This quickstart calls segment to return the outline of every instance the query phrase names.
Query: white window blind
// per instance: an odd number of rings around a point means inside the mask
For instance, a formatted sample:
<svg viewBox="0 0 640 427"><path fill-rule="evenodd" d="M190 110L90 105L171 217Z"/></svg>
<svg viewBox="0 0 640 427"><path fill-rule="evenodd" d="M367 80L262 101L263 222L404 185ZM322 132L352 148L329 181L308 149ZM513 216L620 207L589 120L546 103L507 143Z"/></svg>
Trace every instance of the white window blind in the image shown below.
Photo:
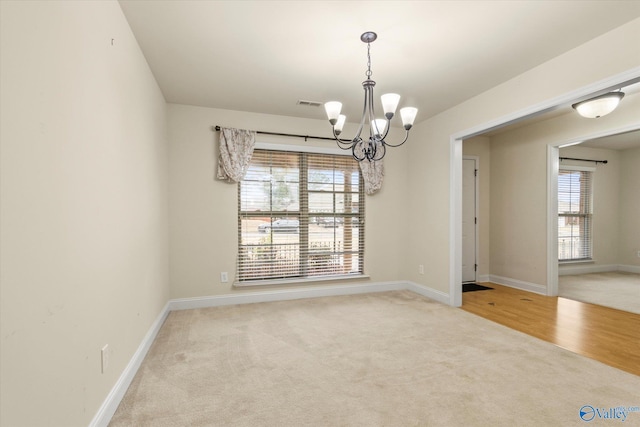
<svg viewBox="0 0 640 427"><path fill-rule="evenodd" d="M247 173L239 186L239 204L238 225L239 247L237 277L238 282L277 279L363 274L364 244L364 196L362 179L357 162L350 156L259 150L255 150Z"/></svg>
<svg viewBox="0 0 640 427"><path fill-rule="evenodd" d="M592 216L593 194L592 190L593 172L589 170L578 170L578 168L559 169L558 182L558 249L559 261L568 261L591 260L593 243L592 234Z"/></svg>

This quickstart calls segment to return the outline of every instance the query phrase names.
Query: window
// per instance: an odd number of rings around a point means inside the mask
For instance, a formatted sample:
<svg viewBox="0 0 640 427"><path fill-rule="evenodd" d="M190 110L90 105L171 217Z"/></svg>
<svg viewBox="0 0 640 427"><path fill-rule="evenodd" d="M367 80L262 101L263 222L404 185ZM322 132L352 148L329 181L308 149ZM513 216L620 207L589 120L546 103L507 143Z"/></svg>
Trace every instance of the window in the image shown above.
<svg viewBox="0 0 640 427"><path fill-rule="evenodd" d="M559 261L571 261L592 260L592 206L593 202L592 189L592 179L593 173L592 169L573 167L564 167L559 170L558 181L558 249Z"/></svg>
<svg viewBox="0 0 640 427"><path fill-rule="evenodd" d="M352 157L348 156L262 150L255 150L248 171L239 186L238 220L239 232L238 282L262 280L331 276L363 273L364 236L364 196L363 183L358 164Z"/></svg>

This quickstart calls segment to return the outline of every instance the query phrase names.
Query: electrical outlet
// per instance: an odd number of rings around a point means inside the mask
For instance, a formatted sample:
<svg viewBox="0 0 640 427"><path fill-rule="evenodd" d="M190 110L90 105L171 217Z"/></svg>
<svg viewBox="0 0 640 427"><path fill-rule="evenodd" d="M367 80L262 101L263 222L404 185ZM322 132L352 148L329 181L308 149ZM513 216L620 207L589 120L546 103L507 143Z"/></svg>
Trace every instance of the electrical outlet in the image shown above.
<svg viewBox="0 0 640 427"><path fill-rule="evenodd" d="M110 361L111 355L111 351L108 344L101 349L101 373L104 373L103 374L107 371Z"/></svg>
<svg viewBox="0 0 640 427"><path fill-rule="evenodd" d="M220 275L220 279L222 283L227 283L228 281L228 273L226 272L221 272Z"/></svg>
<svg viewBox="0 0 640 427"><path fill-rule="evenodd" d="M637 257L640 258L640 250L638 251L637 252Z"/></svg>
<svg viewBox="0 0 640 427"><path fill-rule="evenodd" d="M424 275L424 265L419 265L419 274Z"/></svg>

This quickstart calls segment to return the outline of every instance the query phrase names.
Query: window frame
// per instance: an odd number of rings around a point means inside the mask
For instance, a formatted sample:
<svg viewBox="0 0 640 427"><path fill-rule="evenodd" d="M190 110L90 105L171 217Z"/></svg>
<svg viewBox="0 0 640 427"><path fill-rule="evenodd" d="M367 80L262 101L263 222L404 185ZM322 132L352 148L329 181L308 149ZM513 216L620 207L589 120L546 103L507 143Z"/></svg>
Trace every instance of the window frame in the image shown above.
<svg viewBox="0 0 640 427"><path fill-rule="evenodd" d="M355 249L359 253L358 266L358 272L329 275L306 275L271 278L253 278L241 280L239 264L237 267L236 278L233 285L237 287L296 283L300 284L317 282L358 279L365 279L370 277L364 272L365 230L365 213L364 209L365 201L364 185L362 172L358 167L359 175L359 211L360 225L358 229L360 246ZM352 157L350 153L338 148L299 146L295 145L256 142L255 150L265 150L304 155L311 155L316 154L346 157ZM302 179L303 171L301 166L299 192L300 202L299 211L293 215L299 217L299 239L300 251L303 244L308 243L309 235L309 220L314 214L309 212L308 204L303 203L303 199L308 202L309 193L307 190L307 182ZM238 263L242 242L242 219L246 212L241 211L241 183L238 183L237 213L238 225ZM346 216L347 214L336 213L332 216ZM275 219L278 211L270 211ZM307 191L306 196L303 197L303 191ZM300 268L300 273L304 272L304 268ZM306 162L300 161L300 166ZM291 216L292 212L286 212ZM248 216L254 216L251 212ZM302 255L300 265L302 266Z"/></svg>
<svg viewBox="0 0 640 427"><path fill-rule="evenodd" d="M558 249L558 264L564 264L594 262L594 256L593 252L594 246L593 216L594 196L594 184L596 168L592 167L569 165L560 165L558 169L558 187L556 195L558 199L558 207L557 211L558 223L557 227L558 231L558 237L557 241ZM562 171L571 172L589 173L589 187L586 201L580 201L580 212L573 214L560 212L560 192L561 188L559 182ZM559 220L562 218L576 218L580 225L584 232L588 246L588 252L587 256L576 258L560 258L560 241L561 237ZM586 212L584 211L583 206L587 207Z"/></svg>

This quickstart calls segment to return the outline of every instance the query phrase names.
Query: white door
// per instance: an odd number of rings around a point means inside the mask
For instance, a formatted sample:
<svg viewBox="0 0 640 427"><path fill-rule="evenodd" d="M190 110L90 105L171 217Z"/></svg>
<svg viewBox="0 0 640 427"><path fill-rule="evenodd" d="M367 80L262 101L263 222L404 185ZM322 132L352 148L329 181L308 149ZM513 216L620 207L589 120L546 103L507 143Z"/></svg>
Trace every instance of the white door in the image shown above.
<svg viewBox="0 0 640 427"><path fill-rule="evenodd" d="M463 178L462 211L462 282L472 282L476 281L476 202L476 160L472 158L463 158Z"/></svg>

